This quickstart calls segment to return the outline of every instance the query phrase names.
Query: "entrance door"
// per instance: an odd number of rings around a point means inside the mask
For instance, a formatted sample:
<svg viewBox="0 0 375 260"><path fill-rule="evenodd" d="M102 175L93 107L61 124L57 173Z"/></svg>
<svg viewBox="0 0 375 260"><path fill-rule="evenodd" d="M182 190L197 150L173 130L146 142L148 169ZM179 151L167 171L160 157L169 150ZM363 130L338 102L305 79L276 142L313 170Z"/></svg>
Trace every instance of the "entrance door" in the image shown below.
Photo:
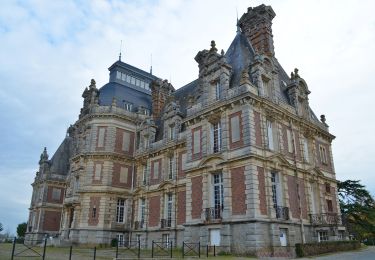
<svg viewBox="0 0 375 260"><path fill-rule="evenodd" d="M280 242L281 246L287 246L287 230L285 229L280 229Z"/></svg>
<svg viewBox="0 0 375 260"><path fill-rule="evenodd" d="M211 246L215 245L216 246L220 246L220 229L210 229L210 244Z"/></svg>

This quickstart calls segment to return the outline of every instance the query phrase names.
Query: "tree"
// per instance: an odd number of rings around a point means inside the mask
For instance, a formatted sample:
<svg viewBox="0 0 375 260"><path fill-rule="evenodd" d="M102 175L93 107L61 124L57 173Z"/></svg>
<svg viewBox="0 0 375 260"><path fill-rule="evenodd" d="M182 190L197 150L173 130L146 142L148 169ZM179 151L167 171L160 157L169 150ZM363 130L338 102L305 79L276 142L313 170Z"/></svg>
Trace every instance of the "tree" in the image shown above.
<svg viewBox="0 0 375 260"><path fill-rule="evenodd" d="M370 193L366 190L365 186L361 184L359 180L346 180L338 183L338 190L341 212L343 217L343 221L346 226L348 231L352 234L359 240L370 238L375 238L375 202L373 198Z"/></svg>
<svg viewBox="0 0 375 260"><path fill-rule="evenodd" d="M27 223L24 222L24 223L19 224L17 227L17 233L18 237L24 237L26 232L27 227Z"/></svg>
<svg viewBox="0 0 375 260"><path fill-rule="evenodd" d="M1 222L0 223L0 232L3 231L3 226Z"/></svg>

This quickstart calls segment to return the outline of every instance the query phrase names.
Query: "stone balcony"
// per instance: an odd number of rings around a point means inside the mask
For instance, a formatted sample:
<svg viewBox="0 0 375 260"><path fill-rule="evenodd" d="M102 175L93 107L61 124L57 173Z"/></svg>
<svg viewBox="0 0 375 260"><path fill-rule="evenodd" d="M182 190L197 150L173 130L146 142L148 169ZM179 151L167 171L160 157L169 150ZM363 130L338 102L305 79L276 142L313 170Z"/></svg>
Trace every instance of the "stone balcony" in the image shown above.
<svg viewBox="0 0 375 260"><path fill-rule="evenodd" d="M287 207L280 206L276 206L274 207L275 211L275 215L277 219L285 220L289 220L290 219L289 214L289 208Z"/></svg>
<svg viewBox="0 0 375 260"><path fill-rule="evenodd" d="M341 215L340 215L336 213L322 213L318 214L309 214L310 218L310 223L315 226L333 226L341 224Z"/></svg>

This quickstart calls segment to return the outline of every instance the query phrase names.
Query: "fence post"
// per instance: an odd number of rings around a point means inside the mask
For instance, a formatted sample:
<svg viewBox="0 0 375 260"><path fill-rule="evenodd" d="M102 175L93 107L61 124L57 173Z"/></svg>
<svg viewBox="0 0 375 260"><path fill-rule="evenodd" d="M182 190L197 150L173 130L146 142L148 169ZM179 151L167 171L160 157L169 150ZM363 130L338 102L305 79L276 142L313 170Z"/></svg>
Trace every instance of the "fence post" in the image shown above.
<svg viewBox="0 0 375 260"><path fill-rule="evenodd" d="M17 237L14 237L13 242L12 251L11 260L13 260L15 250L16 238Z"/></svg>
<svg viewBox="0 0 375 260"><path fill-rule="evenodd" d="M138 260L140 257L140 247L141 249L140 242L140 238L138 241Z"/></svg>
<svg viewBox="0 0 375 260"><path fill-rule="evenodd" d="M199 246L198 251L199 259L200 257L200 242L198 242L198 248Z"/></svg>
<svg viewBox="0 0 375 260"><path fill-rule="evenodd" d="M154 242L152 239L152 254L151 258L154 258Z"/></svg>
<svg viewBox="0 0 375 260"><path fill-rule="evenodd" d="M94 260L96 260L96 247L94 247Z"/></svg>
<svg viewBox="0 0 375 260"><path fill-rule="evenodd" d="M46 248L47 240L47 236L46 238L45 236L44 241L43 255L42 258L44 260L45 258Z"/></svg>
<svg viewBox="0 0 375 260"><path fill-rule="evenodd" d="M174 257L172 255L173 244L173 241L170 241L170 258Z"/></svg>
<svg viewBox="0 0 375 260"><path fill-rule="evenodd" d="M216 245L214 245L214 256L216 256Z"/></svg>
<svg viewBox="0 0 375 260"><path fill-rule="evenodd" d="M118 258L118 249L119 249L118 245L118 241L117 240L116 247L116 258Z"/></svg>
<svg viewBox="0 0 375 260"><path fill-rule="evenodd" d="M182 258L184 258L184 248L185 242L183 242L182 249Z"/></svg>
<svg viewBox="0 0 375 260"><path fill-rule="evenodd" d="M72 244L70 247L69 260L71 260L72 254Z"/></svg>

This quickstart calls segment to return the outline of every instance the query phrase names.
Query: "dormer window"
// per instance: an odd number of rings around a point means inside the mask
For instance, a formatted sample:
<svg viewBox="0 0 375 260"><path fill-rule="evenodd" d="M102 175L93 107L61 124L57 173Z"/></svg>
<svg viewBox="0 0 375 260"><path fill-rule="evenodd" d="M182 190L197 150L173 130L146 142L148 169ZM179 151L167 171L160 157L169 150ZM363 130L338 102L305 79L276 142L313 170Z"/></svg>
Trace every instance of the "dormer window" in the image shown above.
<svg viewBox="0 0 375 260"><path fill-rule="evenodd" d="M215 85L215 96L216 100L220 100L221 96L221 88L220 83L218 80Z"/></svg>
<svg viewBox="0 0 375 260"><path fill-rule="evenodd" d="M175 125L173 124L174 125L169 125L168 131L168 135L170 140L174 140L175 138Z"/></svg>
<svg viewBox="0 0 375 260"><path fill-rule="evenodd" d="M123 108L128 111L132 111L133 104L129 102L126 102L124 99L123 101Z"/></svg>

